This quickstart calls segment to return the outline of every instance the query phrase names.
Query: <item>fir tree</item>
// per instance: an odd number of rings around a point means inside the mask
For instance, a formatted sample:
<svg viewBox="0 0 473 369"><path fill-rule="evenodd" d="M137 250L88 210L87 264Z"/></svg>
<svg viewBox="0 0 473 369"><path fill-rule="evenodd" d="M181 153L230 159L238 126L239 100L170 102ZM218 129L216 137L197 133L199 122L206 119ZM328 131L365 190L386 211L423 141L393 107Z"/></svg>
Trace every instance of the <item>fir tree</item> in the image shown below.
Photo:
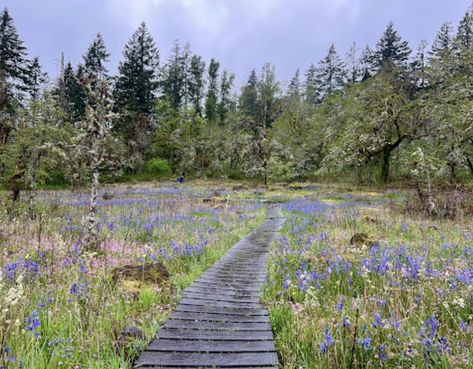
<svg viewBox="0 0 473 369"><path fill-rule="evenodd" d="M428 43L424 40L425 41L421 41L417 50L417 53L411 65L412 74L414 79L415 84L421 89L428 87L428 82L426 74L427 60L427 47Z"/></svg>
<svg viewBox="0 0 473 369"><path fill-rule="evenodd" d="M92 84L92 89L93 87L94 81L106 76L108 71L105 65L109 60L110 55L107 51L102 35L98 33L95 38L90 45L87 51L83 57L85 76Z"/></svg>
<svg viewBox="0 0 473 369"><path fill-rule="evenodd" d="M159 64L159 53L155 43L144 22L139 27L125 46L123 53L124 60L120 62L118 70L119 70L114 90L114 94L116 109L120 112L126 111L150 115L153 111L158 85L157 69Z"/></svg>
<svg viewBox="0 0 473 369"><path fill-rule="evenodd" d="M242 114L245 121L255 122L257 118L258 114L258 80L257 75L255 70L253 68L245 85L243 86L239 101L239 109Z"/></svg>
<svg viewBox="0 0 473 369"><path fill-rule="evenodd" d="M453 31L452 27L450 23L444 23L441 27L437 33L432 45L430 52L429 52L431 60L441 60L450 55L453 49L453 39L452 35Z"/></svg>
<svg viewBox="0 0 473 369"><path fill-rule="evenodd" d="M357 56L358 52L358 49L356 43L353 43L348 52L346 58L346 62L348 71L348 81L352 83L358 82L360 77L360 62Z"/></svg>
<svg viewBox="0 0 473 369"><path fill-rule="evenodd" d="M177 39L174 44L173 52L164 69L162 81L163 91L165 96L175 110L178 112L185 102L187 86L188 52L182 52L180 44Z"/></svg>
<svg viewBox="0 0 473 369"><path fill-rule="evenodd" d="M201 57L197 55L193 55L190 61L189 76L188 87L189 99L196 113L201 116L202 114L202 105L204 82L205 63Z"/></svg>
<svg viewBox="0 0 473 369"><path fill-rule="evenodd" d="M206 118L210 121L215 121L217 117L217 107L218 85L218 81L219 69L220 65L218 61L212 58L209 65L208 76L208 87L205 105Z"/></svg>
<svg viewBox="0 0 473 369"><path fill-rule="evenodd" d="M47 74L42 71L41 68L38 57L36 57L28 63L27 70L27 90L32 100L37 100L39 97L43 86L47 81Z"/></svg>
<svg viewBox="0 0 473 369"><path fill-rule="evenodd" d="M300 69L298 68L295 73L295 74L289 83L287 91L287 96L294 99L299 100L301 96L300 74Z"/></svg>
<svg viewBox="0 0 473 369"><path fill-rule="evenodd" d="M259 83L258 93L259 99L259 118L257 122L257 126L263 126L269 129L276 118L277 112L277 95L280 89L279 84L276 79L275 67L268 63L263 68Z"/></svg>
<svg viewBox="0 0 473 369"><path fill-rule="evenodd" d="M319 86L319 90L322 98L326 96L332 92L340 89L344 85L346 78L346 72L345 65L341 59L336 51L335 46L332 44L330 48L326 57L320 61L317 70L316 78L318 82Z"/></svg>
<svg viewBox="0 0 473 369"><path fill-rule="evenodd" d="M230 74L227 70L224 70L221 77L220 88L220 93L218 105L217 109L219 118L220 124L224 124L226 120L228 112L234 109L234 103L231 98L231 91L235 77L234 74Z"/></svg>
<svg viewBox="0 0 473 369"><path fill-rule="evenodd" d="M158 85L157 69L159 65L159 54L155 43L144 22L142 22L124 48L123 55L124 59L119 64L119 71L113 93L115 101L115 110L119 115L119 119L114 122L114 129L121 133L127 139L136 160L141 162L153 127L153 120L152 116L156 100Z"/></svg>
<svg viewBox="0 0 473 369"><path fill-rule="evenodd" d="M411 50L407 41L403 41L395 29L393 22L390 22L378 43L374 57L375 66L377 70L384 68L398 67L402 68L407 66L409 57L411 53Z"/></svg>
<svg viewBox="0 0 473 369"><path fill-rule="evenodd" d="M12 18L6 8L0 14L0 71L3 75L11 84L13 88L24 90L28 82L27 63L26 54L27 56L27 51L23 43L18 34Z"/></svg>
<svg viewBox="0 0 473 369"><path fill-rule="evenodd" d="M459 24L457 33L455 37L455 47L458 53L462 53L463 51L468 50L473 46L473 9L468 10L464 16L461 20Z"/></svg>
<svg viewBox="0 0 473 369"><path fill-rule="evenodd" d="M311 64L305 75L305 82L304 86L305 90L304 94L305 100L310 106L314 106L318 104L319 100L319 85L317 79L317 69L314 64Z"/></svg>
<svg viewBox="0 0 473 369"><path fill-rule="evenodd" d="M375 56L374 53L369 46L366 46L361 55L360 60L360 65L361 81L365 81L369 78L374 75L375 71L374 64L374 60Z"/></svg>
<svg viewBox="0 0 473 369"><path fill-rule="evenodd" d="M82 64L78 64L72 84L73 88L69 97L73 107L73 111L74 123L75 123L85 120L86 108L86 99L87 97L85 89L85 85L88 83L95 85L96 80L92 82L87 78L84 66Z"/></svg>

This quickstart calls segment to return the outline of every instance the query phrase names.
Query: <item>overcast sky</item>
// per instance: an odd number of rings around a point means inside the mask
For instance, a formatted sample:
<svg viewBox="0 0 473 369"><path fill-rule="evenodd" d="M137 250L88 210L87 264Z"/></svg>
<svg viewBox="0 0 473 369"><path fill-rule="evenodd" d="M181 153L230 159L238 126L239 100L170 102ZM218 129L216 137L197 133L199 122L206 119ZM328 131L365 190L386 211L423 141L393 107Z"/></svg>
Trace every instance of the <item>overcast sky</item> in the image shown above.
<svg viewBox="0 0 473 369"><path fill-rule="evenodd" d="M193 51L208 60L214 56L229 70L237 74L237 81L245 80L253 67L260 68L266 61L275 64L278 79L289 80L299 66L304 69L324 56L332 41L340 53L344 54L354 41L362 48L367 44L374 46L388 23L392 20L400 34L411 43L413 50L422 39L431 41L442 23L449 21L456 25L469 6L471 0L0 0L10 11L21 37L32 55L38 55L42 64L50 76L57 76L61 51L65 53L66 60L77 64L96 32L102 32L111 55L110 70L115 72L124 45L141 21L146 21L160 50L162 59L167 57L175 39L180 39L183 44L189 42Z"/></svg>

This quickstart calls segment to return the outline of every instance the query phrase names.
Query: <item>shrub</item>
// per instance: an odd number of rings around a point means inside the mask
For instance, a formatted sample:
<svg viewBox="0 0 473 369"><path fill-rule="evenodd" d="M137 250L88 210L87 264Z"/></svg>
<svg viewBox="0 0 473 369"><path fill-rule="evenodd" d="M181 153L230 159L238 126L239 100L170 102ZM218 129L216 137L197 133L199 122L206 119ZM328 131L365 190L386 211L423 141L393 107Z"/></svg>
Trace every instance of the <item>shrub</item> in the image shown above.
<svg viewBox="0 0 473 369"><path fill-rule="evenodd" d="M144 172L147 174L160 177L164 176L168 176L172 174L171 168L167 160L163 159L154 158L146 162Z"/></svg>

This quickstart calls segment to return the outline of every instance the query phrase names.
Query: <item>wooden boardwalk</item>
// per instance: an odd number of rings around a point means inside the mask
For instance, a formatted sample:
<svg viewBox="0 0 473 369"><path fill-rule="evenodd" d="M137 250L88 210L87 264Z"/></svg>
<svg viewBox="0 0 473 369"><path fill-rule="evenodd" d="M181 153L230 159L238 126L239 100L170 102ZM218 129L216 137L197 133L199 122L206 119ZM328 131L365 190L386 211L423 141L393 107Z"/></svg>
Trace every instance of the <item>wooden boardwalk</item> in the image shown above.
<svg viewBox="0 0 473 369"><path fill-rule="evenodd" d="M233 246L225 256L184 291L183 297L170 318L158 332L158 338L151 343L135 364L135 368L253 368L278 368L278 361L267 311L259 302L260 288L266 277L266 261L269 244L284 221L278 208L269 206L266 221L247 237Z"/></svg>

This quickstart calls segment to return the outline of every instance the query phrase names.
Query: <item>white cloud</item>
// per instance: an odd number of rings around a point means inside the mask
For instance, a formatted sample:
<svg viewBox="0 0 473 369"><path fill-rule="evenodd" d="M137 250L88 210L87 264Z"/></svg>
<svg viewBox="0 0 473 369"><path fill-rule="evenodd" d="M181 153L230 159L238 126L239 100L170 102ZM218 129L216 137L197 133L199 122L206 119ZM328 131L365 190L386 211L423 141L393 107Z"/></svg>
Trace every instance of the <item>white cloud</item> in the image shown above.
<svg viewBox="0 0 473 369"><path fill-rule="evenodd" d="M143 20L151 24L157 22L166 22L168 16L175 17L180 17L184 16L185 20L199 31L217 35L229 17L228 2L215 0L107 0L108 11L124 20L134 27Z"/></svg>

